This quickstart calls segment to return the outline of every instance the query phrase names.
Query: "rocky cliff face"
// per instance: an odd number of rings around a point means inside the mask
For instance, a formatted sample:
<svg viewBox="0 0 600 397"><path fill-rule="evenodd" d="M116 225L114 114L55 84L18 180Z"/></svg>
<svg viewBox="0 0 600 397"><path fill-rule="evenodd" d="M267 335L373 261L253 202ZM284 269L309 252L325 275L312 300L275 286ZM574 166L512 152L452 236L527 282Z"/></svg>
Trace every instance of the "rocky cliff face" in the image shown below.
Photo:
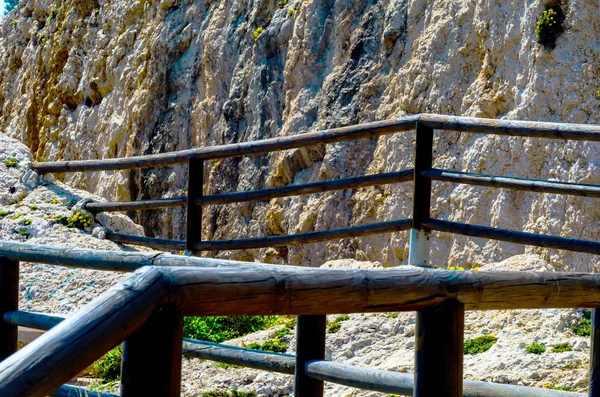
<svg viewBox="0 0 600 397"><path fill-rule="evenodd" d="M0 130L28 144L37 161L120 157L267 138L423 112L502 118L587 123L597 123L600 112L596 91L600 88L600 6L593 0L563 0L564 22L554 50L536 43L535 26L547 3L443 0L256 0L193 1L189 0L66 0L58 1L22 0L20 6L0 23ZM205 209L204 238L216 239L304 232L391 219L411 214L410 185L372 188L238 205L216 206ZM371 140L212 162L206 165L207 192L233 191L411 168L414 134L408 133ZM600 152L596 144L445 133L436 136L436 166L460 170L600 184ZM600 207L593 200L435 184L434 215L459 221L599 240ZM407 262L408 235L403 233L289 248L286 255L272 249L218 254L222 256L316 266L332 258L353 258L395 265ZM65 181L113 200L176 196L186 191L186 166L135 171L64 175ZM435 239L432 259L439 265L468 265L496 261L524 252L537 253L558 269L596 270L600 261L588 256L443 235ZM145 212L137 216L149 235L183 236L183 210Z"/></svg>

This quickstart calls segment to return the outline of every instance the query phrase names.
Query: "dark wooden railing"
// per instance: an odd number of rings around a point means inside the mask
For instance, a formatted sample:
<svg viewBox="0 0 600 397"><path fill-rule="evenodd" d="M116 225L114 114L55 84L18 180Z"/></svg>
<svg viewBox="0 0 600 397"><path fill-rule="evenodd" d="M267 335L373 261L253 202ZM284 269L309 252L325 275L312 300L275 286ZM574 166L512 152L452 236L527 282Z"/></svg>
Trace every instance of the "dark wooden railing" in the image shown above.
<svg viewBox="0 0 600 397"><path fill-rule="evenodd" d="M99 252L0 242L0 350L0 391L0 395L21 396L45 396L114 346L125 340L121 396L178 396L181 354L296 375L296 396L321 396L324 381L392 393L425 396L570 396L579 394L558 391L462 380L464 310L587 307L593 308L589 396L600 396L600 335L595 308L600 307L600 276L594 274L509 272L492 273L453 272L428 269L430 233L437 231L596 254L600 253L599 242L466 224L431 218L431 180L530 191L596 197L600 196L600 186L594 185L508 177L433 169L433 130L558 139L600 141L600 126L481 119L423 114L399 119L266 140L130 158L34 164L39 173L129 169L189 162L188 196L123 203L88 203L89 211L117 211L187 206L188 227L185 241L111 234L107 236L114 241L196 253L201 251L255 248L307 243L411 229L409 263L425 267L418 271L347 271L275 266L161 254L153 255L129 252ZM413 180L413 218L284 236L269 236L234 240L202 241L201 228L202 206L288 196L401 182ZM204 161L377 136L416 130L415 169L252 191L203 195ZM379 311L417 311L415 376L361 368L324 361L325 314ZM18 261L39 262L105 270L135 271L133 275L69 319L18 311L15 294L18 289ZM297 356L271 354L181 338L182 315L250 315L255 314L298 314ZM51 331L15 354L16 328L20 324ZM55 394L68 392L63 385Z"/></svg>
<svg viewBox="0 0 600 397"><path fill-rule="evenodd" d="M0 280L0 290L14 288L19 261L52 263L86 268L134 271L130 277L116 285L70 318L21 311L14 305L3 307L3 326L15 328L19 325L50 331L15 353L16 333L3 334L4 361L0 362L0 396L63 396L78 389L62 385L114 346L124 341L121 396L179 396L181 355L206 359L294 375L296 382L295 396L322 396L323 381L383 392L419 396L515 397L520 396L554 397L579 396L583 394L492 383L463 381L462 368L464 310L481 310L586 307L600 307L600 275L567 273L501 272L463 272L427 269L411 270L356 270L320 269L237 262L205 258L123 252L109 252L0 242L0 274L13 274ZM325 314L357 312L418 311L414 375L362 368L324 360L325 342ZM182 317L192 315L261 315L265 314L298 315L297 355L276 354L182 338ZM591 359L591 369L596 369L600 355L594 342L597 337L596 318L594 313Z"/></svg>

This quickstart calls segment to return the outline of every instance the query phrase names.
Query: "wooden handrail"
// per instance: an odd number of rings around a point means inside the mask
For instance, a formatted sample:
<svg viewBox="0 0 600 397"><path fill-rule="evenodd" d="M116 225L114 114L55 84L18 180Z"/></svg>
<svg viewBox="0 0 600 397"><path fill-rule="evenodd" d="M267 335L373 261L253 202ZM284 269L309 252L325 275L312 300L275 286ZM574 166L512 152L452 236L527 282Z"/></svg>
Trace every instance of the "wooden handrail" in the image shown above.
<svg viewBox="0 0 600 397"><path fill-rule="evenodd" d="M64 321L5 360L0 363L0 395L15 397L42 397L51 393L94 362L105 353L142 327L156 309L157 305L165 300L168 295L168 283L162 272L154 268L148 267L138 270L126 280L115 285L75 315Z"/></svg>

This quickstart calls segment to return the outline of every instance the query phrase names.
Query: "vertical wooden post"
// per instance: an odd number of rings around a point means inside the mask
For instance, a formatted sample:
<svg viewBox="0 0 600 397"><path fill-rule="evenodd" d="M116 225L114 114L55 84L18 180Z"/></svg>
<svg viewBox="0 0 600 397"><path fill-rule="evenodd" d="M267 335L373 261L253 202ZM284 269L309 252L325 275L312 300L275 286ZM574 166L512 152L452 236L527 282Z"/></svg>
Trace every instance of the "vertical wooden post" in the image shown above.
<svg viewBox="0 0 600 397"><path fill-rule="evenodd" d="M590 357L589 387L588 395L591 397L600 397L600 313L598 308L592 309L591 323L591 334Z"/></svg>
<svg viewBox="0 0 600 397"><path fill-rule="evenodd" d="M19 271L19 262L10 260L0 256L0 362L17 351L18 329L16 325L9 324L4 321L4 314L7 312L18 310Z"/></svg>
<svg viewBox="0 0 600 397"><path fill-rule="evenodd" d="M463 397L463 360L464 338L464 305L456 301L449 301L437 307L417 312L415 362L414 397Z"/></svg>
<svg viewBox="0 0 600 397"><path fill-rule="evenodd" d="M295 375L295 397L323 397L323 381L311 378L306 374L305 369L307 363L314 360L323 360L325 357L326 315L302 315L298 316L297 329L297 343Z"/></svg>
<svg viewBox="0 0 600 397"><path fill-rule="evenodd" d="M432 159L433 141L433 129L423 126L417 122L416 129L416 141L414 167L413 213L413 222L410 234L409 264L417 266L429 266L430 240L430 231L423 229L422 224L430 218L431 193L431 180L422 176L420 171L432 168L433 158Z"/></svg>
<svg viewBox="0 0 600 397"><path fill-rule="evenodd" d="M202 206L196 204L196 200L202 197L204 180L203 178L204 170L204 160L195 158L190 158L188 172L188 191L187 214L186 254L192 255L199 254L194 248L194 245L202 240Z"/></svg>
<svg viewBox="0 0 600 397"><path fill-rule="evenodd" d="M179 397L181 386L182 343L183 331L183 318L179 309L172 306L163 306L144 324L142 328L128 338L124 343L121 367L121 397L149 396L162 397Z"/></svg>

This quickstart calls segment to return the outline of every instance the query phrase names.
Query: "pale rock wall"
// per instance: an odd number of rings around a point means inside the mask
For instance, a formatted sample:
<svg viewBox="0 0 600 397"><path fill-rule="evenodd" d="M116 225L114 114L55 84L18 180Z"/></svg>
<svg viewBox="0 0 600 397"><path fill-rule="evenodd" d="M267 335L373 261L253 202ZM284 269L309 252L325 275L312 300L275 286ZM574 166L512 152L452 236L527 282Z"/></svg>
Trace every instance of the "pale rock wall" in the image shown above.
<svg viewBox="0 0 600 397"><path fill-rule="evenodd" d="M565 29L552 52L535 43L534 26L545 5L542 1L516 2L441 0L286 0L160 1L132 0L22 0L21 5L0 23L0 130L28 144L37 160L86 159L128 156L266 138L423 112L515 119L596 123L600 114L600 103L594 95L600 87L600 6L596 0L565 0ZM206 239L231 238L321 230L409 216L411 205L410 184L274 200L237 206L215 206L206 210L203 227ZM412 164L414 133L405 133L378 139L207 163L208 192L243 190L409 168ZM598 144L444 133L435 140L436 166L462 170L600 184ZM595 200L436 184L433 215L452 220L598 240L600 212ZM335 258L378 261L387 266L407 263L408 234L404 233L294 247L246 252L222 252L219 256L314 266ZM113 200L176 196L186 191L186 166L145 170L65 175L65 181ZM600 262L588 256L439 234L433 244L434 264L467 266L501 260L520 253L537 253L557 269L595 270ZM183 209L140 214L147 234L178 238L184 234Z"/></svg>

